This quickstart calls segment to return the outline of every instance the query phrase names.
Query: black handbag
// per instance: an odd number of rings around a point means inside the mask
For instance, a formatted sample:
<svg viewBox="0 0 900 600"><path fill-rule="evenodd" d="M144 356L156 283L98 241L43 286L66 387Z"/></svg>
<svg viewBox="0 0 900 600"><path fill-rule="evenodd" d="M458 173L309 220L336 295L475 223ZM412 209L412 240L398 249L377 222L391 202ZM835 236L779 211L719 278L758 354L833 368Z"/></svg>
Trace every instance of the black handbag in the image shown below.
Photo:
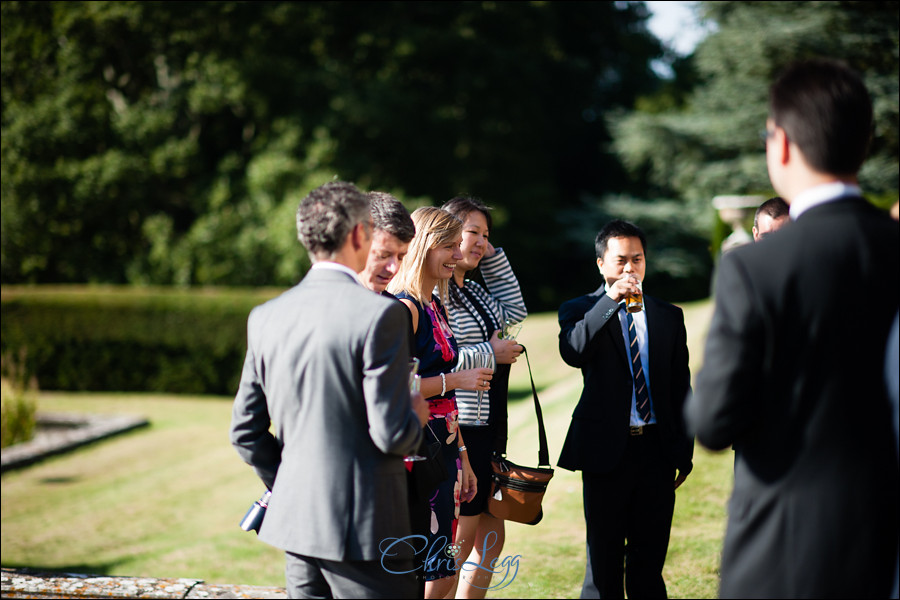
<svg viewBox="0 0 900 600"><path fill-rule="evenodd" d="M536 417L537 417L539 446L537 467L528 467L515 464L501 456L492 457L492 473L491 494L488 500L487 511L496 518L533 525L539 523L543 517L542 500L554 472L549 466L549 453L542 413L534 384L527 352L523 345L523 350L531 379Z"/></svg>

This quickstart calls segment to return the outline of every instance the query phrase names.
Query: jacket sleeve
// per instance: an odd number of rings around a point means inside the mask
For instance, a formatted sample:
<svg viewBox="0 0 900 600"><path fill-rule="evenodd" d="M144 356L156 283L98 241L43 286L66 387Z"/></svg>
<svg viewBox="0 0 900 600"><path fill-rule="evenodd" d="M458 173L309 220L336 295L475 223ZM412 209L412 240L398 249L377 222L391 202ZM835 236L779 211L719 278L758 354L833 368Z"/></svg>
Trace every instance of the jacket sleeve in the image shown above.
<svg viewBox="0 0 900 600"><path fill-rule="evenodd" d="M248 321L248 349L243 367L242 376L233 406L230 434L231 442L243 460L253 467L268 489L272 489L281 460L281 446L269 430L271 421L263 385L258 373L250 333L253 313Z"/></svg>
<svg viewBox="0 0 900 600"><path fill-rule="evenodd" d="M688 475L692 470L693 466L692 462L694 447L694 438L689 432L684 419L684 404L690 393L690 379L689 352L687 344L687 336L682 309L677 309L679 324L672 355L673 391L672 400L674 404L672 417L675 421L675 427L678 437L675 450L675 460L676 466L682 475Z"/></svg>
<svg viewBox="0 0 900 600"><path fill-rule="evenodd" d="M367 334L363 351L363 391L369 427L369 436L377 448L387 454L403 455L413 453L422 439L422 428L411 406L409 383L408 312L407 308L399 302L391 302L387 308L374 319Z"/></svg>
<svg viewBox="0 0 900 600"><path fill-rule="evenodd" d="M591 342L598 333L609 323L611 318L617 313L618 304L603 293L597 300L595 296L587 296L570 301L561 306L558 315L560 327L559 342L559 349L562 359L572 367L580 368L586 364L591 355ZM617 327L619 323L617 318L614 322Z"/></svg>
<svg viewBox="0 0 900 600"><path fill-rule="evenodd" d="M746 271L736 254L729 253L723 257L717 278L715 308L706 342L703 366L697 376L694 389L685 406L685 417L688 428L706 448L716 450L723 449L734 443L753 420L753 398L757 396L761 382L762 365L765 343L765 326Z"/></svg>

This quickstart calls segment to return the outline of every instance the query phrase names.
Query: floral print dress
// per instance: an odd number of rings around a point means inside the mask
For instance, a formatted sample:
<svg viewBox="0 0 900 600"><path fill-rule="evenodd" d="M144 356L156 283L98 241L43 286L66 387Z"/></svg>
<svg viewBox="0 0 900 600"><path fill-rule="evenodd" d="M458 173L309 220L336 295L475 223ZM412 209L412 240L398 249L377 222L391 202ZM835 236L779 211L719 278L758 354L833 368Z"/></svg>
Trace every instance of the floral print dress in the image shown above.
<svg viewBox="0 0 900 600"><path fill-rule="evenodd" d="M424 568L426 581L455 575L455 536L460 508L460 491L462 483L462 468L457 445L458 413L454 391L450 390L445 394L427 398L431 414L425 432L428 442L440 441L442 445L442 454L449 476L430 494L431 524L429 537ZM437 297L433 296L429 305L424 306L414 298L401 291L396 298L412 300L418 311L418 327L415 337L415 356L420 360L419 373L424 379L452 371L458 360L458 349L457 342L447 322L445 309Z"/></svg>

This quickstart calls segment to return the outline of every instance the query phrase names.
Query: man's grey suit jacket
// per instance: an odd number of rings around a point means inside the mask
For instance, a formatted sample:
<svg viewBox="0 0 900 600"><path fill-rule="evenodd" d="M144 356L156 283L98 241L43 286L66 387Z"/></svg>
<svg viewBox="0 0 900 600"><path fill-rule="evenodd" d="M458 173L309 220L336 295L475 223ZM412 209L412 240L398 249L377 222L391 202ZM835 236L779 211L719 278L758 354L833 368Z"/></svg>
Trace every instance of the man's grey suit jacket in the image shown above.
<svg viewBox="0 0 900 600"><path fill-rule="evenodd" d="M411 407L408 379L408 316L405 307L366 289L347 273L327 268L310 270L301 283L275 299L253 309L248 320L248 351L233 408L231 439L241 457L254 468L273 493L259 537L267 543L293 553L330 560L377 560L382 540L410 535L405 471L401 456L415 451L423 432Z"/></svg>

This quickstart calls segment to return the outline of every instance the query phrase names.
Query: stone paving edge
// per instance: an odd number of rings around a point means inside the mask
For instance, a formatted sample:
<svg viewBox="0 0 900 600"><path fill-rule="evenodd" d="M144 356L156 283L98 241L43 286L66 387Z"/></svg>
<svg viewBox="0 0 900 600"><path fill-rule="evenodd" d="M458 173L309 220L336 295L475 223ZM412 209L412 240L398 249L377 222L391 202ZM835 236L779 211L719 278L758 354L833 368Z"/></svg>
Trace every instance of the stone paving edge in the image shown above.
<svg viewBox="0 0 900 600"><path fill-rule="evenodd" d="M36 435L33 440L17 444L4 448L0 452L0 473L29 466L49 457L65 453L85 445L136 429L149 426L149 422L145 417L130 415L94 415L55 413L37 413L38 421L55 425L56 431Z"/></svg>
<svg viewBox="0 0 900 600"><path fill-rule="evenodd" d="M136 577L116 577L69 573L42 572L29 569L13 569L0 567L0 596L7 598L105 598L202 599L206 600L251 598L270 599L287 599L285 588L257 586L204 584L203 580Z"/></svg>

